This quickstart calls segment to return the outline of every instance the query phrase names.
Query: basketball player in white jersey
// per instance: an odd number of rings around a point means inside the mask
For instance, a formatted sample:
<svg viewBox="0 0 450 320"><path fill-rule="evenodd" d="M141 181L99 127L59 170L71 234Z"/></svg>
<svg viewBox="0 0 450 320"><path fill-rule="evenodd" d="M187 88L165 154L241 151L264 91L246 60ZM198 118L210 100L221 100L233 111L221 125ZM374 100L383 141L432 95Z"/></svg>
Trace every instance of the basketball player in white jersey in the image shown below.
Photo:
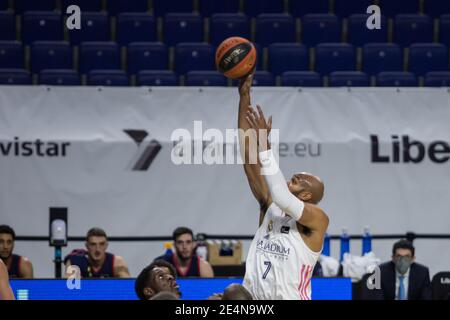
<svg viewBox="0 0 450 320"><path fill-rule="evenodd" d="M249 156L249 140L241 134L239 138L241 153L244 158L244 169L252 192L260 206L260 225L251 244L246 263L246 271L243 284L256 300L311 300L311 282L312 272L322 250L325 233L329 222L327 215L317 205L323 197L324 185L318 177L308 173L296 173L287 183L270 148L268 137L272 124L272 116L267 122L259 105L258 112L251 107L250 94L252 74L241 81L239 89L240 98L238 122L238 127L244 131L248 129L254 129L257 133L261 129L266 129L268 134L252 134L258 141L258 160L256 164L251 164Z"/></svg>

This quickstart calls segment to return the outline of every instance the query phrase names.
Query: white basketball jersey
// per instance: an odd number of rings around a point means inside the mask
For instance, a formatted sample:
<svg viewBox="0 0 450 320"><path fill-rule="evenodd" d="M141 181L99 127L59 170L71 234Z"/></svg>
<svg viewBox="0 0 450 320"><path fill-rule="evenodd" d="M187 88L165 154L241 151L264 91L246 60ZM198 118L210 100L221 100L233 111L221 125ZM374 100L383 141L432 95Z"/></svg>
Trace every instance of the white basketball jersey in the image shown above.
<svg viewBox="0 0 450 320"><path fill-rule="evenodd" d="M296 220L285 214L276 204L272 203L269 207L264 218L263 222L257 231L250 247L246 262L246 271L243 284L256 300L311 300L311 278L314 267L321 253L315 252L310 249L303 240L297 228Z"/></svg>

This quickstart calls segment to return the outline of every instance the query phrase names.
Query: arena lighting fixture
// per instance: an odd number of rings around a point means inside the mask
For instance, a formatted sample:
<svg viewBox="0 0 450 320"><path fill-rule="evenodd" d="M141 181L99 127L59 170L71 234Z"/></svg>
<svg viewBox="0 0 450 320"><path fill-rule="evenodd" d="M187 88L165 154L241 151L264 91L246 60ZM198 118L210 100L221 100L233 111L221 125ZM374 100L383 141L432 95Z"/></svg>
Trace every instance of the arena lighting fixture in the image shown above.
<svg viewBox="0 0 450 320"><path fill-rule="evenodd" d="M67 238L68 231L67 224L68 212L67 208L63 207L49 207L49 245L55 247L55 256L54 260L55 268L55 278L61 278L62 251L62 247L67 245Z"/></svg>

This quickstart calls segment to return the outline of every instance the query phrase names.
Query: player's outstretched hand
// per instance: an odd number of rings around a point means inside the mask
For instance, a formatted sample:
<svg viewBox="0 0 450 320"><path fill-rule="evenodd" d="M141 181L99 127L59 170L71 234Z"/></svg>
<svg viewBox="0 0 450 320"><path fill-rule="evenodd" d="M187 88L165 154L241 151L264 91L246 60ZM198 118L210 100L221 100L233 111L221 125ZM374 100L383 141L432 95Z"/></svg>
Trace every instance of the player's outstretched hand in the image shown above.
<svg viewBox="0 0 450 320"><path fill-rule="evenodd" d="M260 106L257 104L257 112L250 105L246 114L246 120L252 129L256 131L258 142L258 146L264 145L264 141L266 147L270 148L268 140L268 137L272 128L272 116L269 117L268 121L266 121L264 114Z"/></svg>
<svg viewBox="0 0 450 320"><path fill-rule="evenodd" d="M250 74L245 77L244 76L241 80L240 78L239 89L239 93L242 97L242 95L247 95L251 92L250 91L252 85L253 77L253 73L250 73Z"/></svg>
<svg viewBox="0 0 450 320"><path fill-rule="evenodd" d="M257 110L259 111L255 111L255 109L250 106L249 107L246 114L246 119L249 124L252 128L256 130L263 129L267 130L268 135L269 134L271 129L272 129L272 116L269 117L268 121L266 121L264 114L260 106L258 104L257 106Z"/></svg>

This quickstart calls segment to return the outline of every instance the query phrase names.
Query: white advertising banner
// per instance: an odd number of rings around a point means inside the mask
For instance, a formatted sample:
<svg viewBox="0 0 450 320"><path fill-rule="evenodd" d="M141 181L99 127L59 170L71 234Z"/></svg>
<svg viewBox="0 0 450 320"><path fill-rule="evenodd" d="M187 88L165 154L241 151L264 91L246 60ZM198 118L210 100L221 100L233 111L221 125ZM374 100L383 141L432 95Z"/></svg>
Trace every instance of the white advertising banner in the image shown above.
<svg viewBox="0 0 450 320"><path fill-rule="evenodd" d="M21 235L48 235L48 207L69 207L69 235L84 235L91 226L103 227L110 236L157 236L170 235L175 227L183 225L193 228L195 232L222 234L253 234L257 228L259 208L251 193L241 163L209 163L204 154L210 154L211 138L223 146L224 156L234 152L233 141L228 141L226 131L236 129L239 96L236 88L105 88L85 87L0 87L0 224L9 224ZM330 217L330 233L337 234L346 226L350 233L361 233L366 225L375 234L403 233L410 230L419 233L450 233L450 217L448 201L450 192L450 93L445 89L339 88L315 89L275 88L253 88L252 103L261 105L265 115L273 115L273 127L279 130L280 167L287 178L297 171L309 171L321 177L325 184L325 195L321 205ZM149 253L147 246L127 243L122 248L134 247L133 255L128 257L135 275L143 265L162 251L161 245ZM180 129L192 139L190 146L192 164L180 164L174 160ZM418 259L442 269L450 269L450 255L447 250L431 261L431 253L417 251ZM392 242L386 241L380 248L379 257L389 258ZM448 247L448 240L431 241L422 244ZM23 242L18 253L33 255ZM51 267L41 267L41 276L51 275ZM41 246L39 250L49 251L48 247ZM116 252L126 257L126 252Z"/></svg>

